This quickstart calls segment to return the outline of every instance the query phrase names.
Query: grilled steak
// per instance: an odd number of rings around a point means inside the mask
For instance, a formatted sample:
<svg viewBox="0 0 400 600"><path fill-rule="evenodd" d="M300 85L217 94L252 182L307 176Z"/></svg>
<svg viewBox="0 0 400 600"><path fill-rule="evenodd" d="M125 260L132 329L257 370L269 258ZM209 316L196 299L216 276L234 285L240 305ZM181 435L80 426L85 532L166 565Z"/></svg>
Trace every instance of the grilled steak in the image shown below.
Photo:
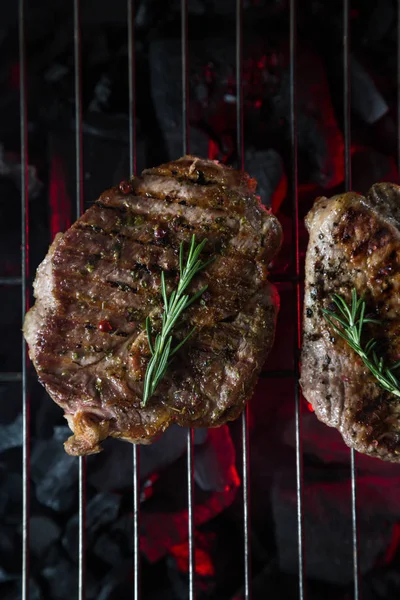
<svg viewBox="0 0 400 600"><path fill-rule="evenodd" d="M306 279L301 384L305 396L311 403L319 419L340 431L347 445L361 452L390 461L400 461L400 409L399 398L381 388L376 379L358 356L325 320L320 308L335 310L331 294L340 294L350 305L352 288L356 289L358 296L365 295L367 314L372 313L374 318L380 320L381 324L367 324L363 327L365 344L370 339L378 340L378 348L389 364L400 358L400 308L399 299L400 265L400 188L393 184L383 183L374 185L365 197L352 192L330 198L319 198L305 220L310 236L306 260Z"/></svg>
<svg viewBox="0 0 400 600"><path fill-rule="evenodd" d="M36 303L26 316L24 331L39 378L51 396L62 408L74 434L65 444L68 453L78 455L99 452L101 441L110 436L138 443L147 443L173 422L186 426L217 426L238 416L251 394L263 362L273 341L278 302L277 291L267 280L267 266L280 247L281 229L277 219L264 209L255 194L256 182L247 175L212 161L187 156L156 168L145 170L143 174L106 191L66 233L57 235L38 271L34 286ZM164 272L169 293L176 284L179 264L179 247L182 240L189 242L194 233L197 241L208 240L201 259L214 256L215 260L192 281L189 294L209 284L202 298L185 311L183 321L175 331L177 343L196 325L196 333L179 351L158 388L145 407L141 406L144 376L150 355L144 324L149 314L156 330L162 308L160 273Z"/></svg>

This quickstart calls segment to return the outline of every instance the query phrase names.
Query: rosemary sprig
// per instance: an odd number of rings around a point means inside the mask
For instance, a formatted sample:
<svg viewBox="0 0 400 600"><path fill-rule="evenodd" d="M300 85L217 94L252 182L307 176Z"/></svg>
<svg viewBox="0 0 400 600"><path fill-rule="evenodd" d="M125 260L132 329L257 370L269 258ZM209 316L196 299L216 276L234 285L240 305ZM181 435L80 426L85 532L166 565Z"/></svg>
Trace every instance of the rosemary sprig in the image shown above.
<svg viewBox="0 0 400 600"><path fill-rule="evenodd" d="M338 314L330 310L322 309L325 318L333 328L360 357L365 365L372 373L382 388L395 395L400 397L400 382L393 372L400 366L400 361L389 365L385 364L384 358L378 355L376 351L377 341L372 338L364 346L362 340L363 326L368 323L380 324L378 320L365 316L366 304L363 297L358 298L356 290L353 288L351 305L349 307L344 298L336 294L333 295L332 299L338 310ZM342 326L340 327L334 322L334 320Z"/></svg>
<svg viewBox="0 0 400 600"><path fill-rule="evenodd" d="M175 354L193 334L196 329L195 326L179 344L172 348L172 331L183 312L197 300L209 286L204 286L191 297L184 292L197 273L202 270L215 259L212 258L206 262L202 262L199 257L207 241L206 238L198 245L193 234L185 265L184 260L184 242L180 243L179 262L180 276L178 285L168 298L164 272L161 273L161 290L164 304L162 316L161 331L156 335L154 343L150 317L146 317L146 330L149 347L152 355L147 366L144 382L144 388L142 402L142 407L146 406L147 402L152 395L163 378Z"/></svg>

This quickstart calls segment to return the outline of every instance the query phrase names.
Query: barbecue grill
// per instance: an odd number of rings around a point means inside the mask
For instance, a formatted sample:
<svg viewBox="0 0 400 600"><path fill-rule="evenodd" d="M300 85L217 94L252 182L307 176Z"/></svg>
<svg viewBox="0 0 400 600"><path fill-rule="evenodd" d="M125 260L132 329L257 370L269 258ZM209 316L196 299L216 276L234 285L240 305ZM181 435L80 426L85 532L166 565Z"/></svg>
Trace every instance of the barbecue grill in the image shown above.
<svg viewBox="0 0 400 600"><path fill-rule="evenodd" d="M302 600L307 597L305 566L307 547L304 534L303 505L302 417L298 358L301 339L301 274L299 244L298 159L297 122L296 37L298 13L297 0L288 0L290 75L290 161L288 165L292 218L292 251L290 268L282 275L273 273L272 280L291 284L295 300L293 307L293 370L268 371L262 375L267 378L287 378L293 382L293 407L295 415L295 433L298 569L298 597ZM27 83L26 30L26 0L19 0L18 18L19 24L19 66L21 169L21 277L1 277L1 286L21 286L22 320L30 304L29 223L34 216L28 211L28 126L27 99L29 92ZM0 382L22 382L22 475L23 495L22 518L22 600L29 600L30 556L30 391L29 362L26 345L22 338L21 373L0 373ZM79 218L84 208L84 177L82 109L82 45L81 0L72 0L71 7L73 16L75 107L75 216ZM243 558L242 562L243 598L249 600L252 596L251 549L251 496L249 467L250 463L251 442L249 438L249 408L241 416L241 493L243 520ZM343 99L345 189L352 189L351 161L350 72L350 0L343 0L341 9L342 13L343 52L341 59L343 72ZM243 38L244 0L236 0L236 30L232 32L236 46L236 155L238 166L246 170L245 148L243 81ZM135 0L127 0L127 19L129 68L126 74L129 84L129 160L131 171L135 175L137 159L136 88ZM194 516L194 463L196 459L194 448L194 431L188 431L186 465L187 509L188 565L187 597L192 600L196 597ZM188 25L188 0L180 0L181 20L181 83L182 155L190 152L189 108L191 100L189 92L189 49L191 37ZM133 582L132 597L137 600L141 597L140 523L140 447L132 446L133 528ZM87 476L86 459L80 456L78 486L79 508L77 557L78 561L78 578L76 582L76 597L82 600L86 599L86 484ZM351 480L351 492L347 501L351 504L353 564L353 599L360 599L360 583L357 520L357 473L355 452L349 449L349 464ZM400 3L398 3L398 92L400 96Z"/></svg>

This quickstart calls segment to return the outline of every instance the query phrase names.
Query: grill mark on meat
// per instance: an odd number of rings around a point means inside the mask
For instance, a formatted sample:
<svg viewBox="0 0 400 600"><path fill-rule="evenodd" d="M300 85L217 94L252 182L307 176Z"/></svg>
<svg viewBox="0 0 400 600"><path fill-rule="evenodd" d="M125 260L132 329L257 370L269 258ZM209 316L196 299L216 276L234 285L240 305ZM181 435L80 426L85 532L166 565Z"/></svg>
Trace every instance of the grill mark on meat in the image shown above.
<svg viewBox="0 0 400 600"><path fill-rule="evenodd" d="M158 272L154 273L148 268L140 263L136 263L136 270L137 280L133 280L130 269L124 269L122 265L117 267L110 263L103 267L104 258L90 273L85 271L84 266L86 259L74 262L76 272L74 276L70 275L71 257L64 252L64 258L62 266L57 259L57 273L61 276L65 275L64 279L60 286L60 290L64 293L70 292L75 298L78 293L80 301L85 301L91 304L101 305L95 299L102 296L101 289L103 285L110 285L119 291L135 293L139 296L148 295L155 297L159 296L160 277ZM242 289L247 286L253 289L259 278L254 264L245 258L237 256L219 258L210 268L210 278L209 287L216 299L219 289L219 295L228 301L230 297L236 297L238 289ZM91 297L86 298L79 293L82 286L81 277L93 280ZM168 287L169 282L174 282L177 272L174 270L164 271ZM115 302L124 301L125 304L130 301L123 297L117 296ZM201 286L205 282L200 278ZM143 310L148 310L147 303ZM232 292L231 286L237 289ZM109 303L114 304L112 298ZM116 279L111 281L111 277Z"/></svg>
<svg viewBox="0 0 400 600"><path fill-rule="evenodd" d="M138 288L135 288L127 284L120 281L112 281L108 280L107 279L106 284L111 286L112 287L124 292L129 292L134 293L138 291Z"/></svg>
<svg viewBox="0 0 400 600"><path fill-rule="evenodd" d="M104 255L101 257L108 260L114 251L113 246L118 241L122 244L128 244L129 251L132 252L135 244L142 247L142 249L156 252L163 248L163 244L153 240L153 235L149 236L147 241L134 236L122 234L115 231L107 231L98 227L94 233L98 236L103 236L106 250L98 250L92 254L96 255ZM204 256L210 256L223 245L227 246L232 244L235 240L235 236L229 237L225 234L214 232L210 235L210 231L207 231L208 246L204 251ZM182 241L188 241L187 235L182 235L182 231L179 236L172 235L168 235L169 250L175 247L171 244L174 241L177 253L179 246ZM92 227L89 225L80 225L74 228L74 231L83 232L92 243L96 239L92 235ZM76 253L85 253L85 248L78 245L76 249ZM191 226L185 227L184 223L180 224L181 229L185 229L190 232L192 230ZM102 243L101 237L98 242L100 248ZM111 248L107 245L112 243ZM155 262L149 264L158 264ZM129 256L128 251L125 253ZM238 256L241 253L237 252ZM176 264L178 259L175 259Z"/></svg>
<svg viewBox="0 0 400 600"><path fill-rule="evenodd" d="M149 271L154 268L158 268L165 271L176 270L178 266L178 258L175 252L170 248L165 250L157 246L145 245L136 242L125 241L121 244L115 244L115 239L105 237L104 239L98 238L98 233L93 236L87 236L87 231L79 230L83 232L83 237L75 233L65 240L61 254L57 252L54 258L54 263L57 267L67 263L74 257L94 257L98 262L100 258L103 262L109 263L115 267L124 268L128 271L132 271L136 265ZM82 263L86 267L87 260ZM66 259L64 254L68 254ZM95 247L93 243L97 244Z"/></svg>
<svg viewBox="0 0 400 600"><path fill-rule="evenodd" d="M99 452L102 440L109 435L139 442L148 442L173 422L188 426L215 426L239 415L250 396L267 351L272 343L278 303L276 291L266 280L268 263L279 248L282 233L278 222L262 208L254 192L256 183L245 175L210 161L187 157L133 179L130 183L133 193L125 195L116 187L104 192L96 203L63 235L57 236L39 270L35 285L36 305L27 316L24 328L33 361L48 392L63 409L75 434L65 446L72 455ZM189 308L173 334L178 343L195 324L198 331L168 370L156 393L145 408L140 406L145 371L150 355L144 324L146 317L151 316L155 333L159 326L162 303L160 292L160 273L164 270L169 290L175 284L179 259L179 246L182 240L190 241L192 230L198 242L207 236L208 242L202 257L215 256L215 261L196 277L187 293L193 293L208 282L209 288L198 302Z"/></svg>
<svg viewBox="0 0 400 600"><path fill-rule="evenodd" d="M203 214L201 221L194 224L192 220L190 223L180 209L165 216L156 212L151 215L141 211L127 210L122 219L118 213L105 221L100 208L96 205L86 213L86 219L77 226L81 228L87 227L97 232L105 232L111 235L116 235L126 238L135 239L143 243L153 243L159 245L166 242L167 237L169 243L174 242L178 247L183 237L180 227L189 231L207 231L210 242L218 240L222 234L230 236L239 230L239 221L222 211L214 212L207 217ZM165 238L157 239L156 235L157 229L162 225L165 229Z"/></svg>
<svg viewBox="0 0 400 600"><path fill-rule="evenodd" d="M181 181L169 177L165 175L148 175L144 183L138 178L133 181L133 185L136 193L143 194L144 188L148 190L146 193L154 199L163 200L175 204L180 204L184 201L186 206L196 206L214 211L229 208L231 213L240 217L246 213L246 205L243 200L243 195L234 191L221 189L221 186L211 182L204 186L198 183Z"/></svg>
<svg viewBox="0 0 400 600"><path fill-rule="evenodd" d="M200 227L202 223L207 223L212 224L215 219L219 217L226 218L231 229L238 225L238 220L235 216L220 209L213 209L205 210L196 204L191 205L183 208L178 204L166 204L164 198L159 199L154 197L145 198L141 196L135 196L131 195L120 198L111 196L107 200L108 206L120 206L121 200L127 209L136 215L146 216L147 219L158 218L161 213L166 221L175 217L179 217L183 218L185 223L193 225L196 229Z"/></svg>

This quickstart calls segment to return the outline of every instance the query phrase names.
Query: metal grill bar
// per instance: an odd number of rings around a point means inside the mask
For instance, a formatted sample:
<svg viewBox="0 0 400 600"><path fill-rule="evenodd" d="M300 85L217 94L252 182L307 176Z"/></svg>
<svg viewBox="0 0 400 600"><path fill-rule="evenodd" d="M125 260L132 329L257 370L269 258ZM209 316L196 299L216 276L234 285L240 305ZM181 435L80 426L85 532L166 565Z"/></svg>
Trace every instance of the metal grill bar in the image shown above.
<svg viewBox="0 0 400 600"><path fill-rule="evenodd" d="M352 448L350 452L351 483L352 520L352 532L353 554L353 566L354 588L354 600L359 600L360 595L359 592L359 563L358 540L358 529L357 506L357 496L356 473L356 459L355 450Z"/></svg>
<svg viewBox="0 0 400 600"><path fill-rule="evenodd" d="M349 14L350 10L349 5L349 0L343 0L343 91L344 131L344 148L345 170L345 185L346 191L350 190L352 186L351 167L351 142L350 87L350 41L349 18Z"/></svg>
<svg viewBox="0 0 400 600"><path fill-rule="evenodd" d="M305 599L305 558L303 504L303 466L302 437L301 433L302 423L299 382L299 355L301 344L301 297L300 280L299 239L298 176L298 149L297 126L297 82L296 78L297 20L297 0L290 0L289 26L290 48L290 127L291 153L291 169L292 187L291 191L292 201L292 261L296 276L294 317L296 325L294 339L294 370L295 380L294 384L295 410L296 462L297 517L298 539L298 556L299 596L300 600Z"/></svg>
<svg viewBox="0 0 400 600"><path fill-rule="evenodd" d="M187 433L187 485L188 509L188 600L194 600L196 596L195 583L195 557L194 534L194 435L193 429L189 429ZM182 85L182 151L184 156L190 152L189 104L188 52L188 4L187 0L181 0L181 63Z"/></svg>
<svg viewBox="0 0 400 600"><path fill-rule="evenodd" d="M26 66L25 41L25 23L24 0L20 0L18 17L19 27L20 98L20 135L21 169L21 293L22 323L29 306L29 293L27 287L27 279L29 275L29 216L28 179L28 138L27 115ZM28 387L28 362L27 345L22 335L22 416L23 420L22 431L23 435L22 454L22 600L28 600L29 596L29 531L30 509L30 405Z"/></svg>
<svg viewBox="0 0 400 600"><path fill-rule="evenodd" d="M343 100L344 122L344 148L345 170L345 188L347 192L352 189L351 156L351 91L350 52L350 4L349 0L343 0ZM354 600L359 600L360 595L359 586L359 564L358 541L357 504L356 460L355 450L351 448L350 453L351 487L352 540L353 553Z"/></svg>
<svg viewBox="0 0 400 600"><path fill-rule="evenodd" d="M133 177L137 171L137 152L136 117L136 67L135 44L135 4L134 0L127 0L128 49L128 73L129 95L129 148L130 166ZM133 594L134 600L139 600L140 596L140 447L134 444L132 453L133 481L133 549L134 575Z"/></svg>
<svg viewBox="0 0 400 600"><path fill-rule="evenodd" d="M23 374L19 372L14 373L12 372L4 372L0 374L0 381L1 383L20 382L23 380Z"/></svg>
<svg viewBox="0 0 400 600"><path fill-rule="evenodd" d="M20 277L0 277L0 285L8 285L6 286L15 285L21 285L22 283L22 278Z"/></svg>
<svg viewBox="0 0 400 600"><path fill-rule="evenodd" d="M82 93L81 70L81 12L80 0L74 0L74 73L75 95L75 148L76 190L76 216L78 219L83 212L84 202L83 177L83 162L82 115ZM81 456L78 459L79 463L78 482L78 513L79 517L78 530L78 600L84 600L86 596L85 589L86 562L85 558L86 542L86 458Z"/></svg>
<svg viewBox="0 0 400 600"><path fill-rule="evenodd" d="M187 459L188 507L188 572L189 576L188 589L188 600L195 600L196 595L195 582L195 561L194 530L194 512L193 508L194 504L194 429L189 429L187 433Z"/></svg>
<svg viewBox="0 0 400 600"><path fill-rule="evenodd" d="M238 167L243 170L244 168L244 121L243 98L243 13L243 0L236 0L236 95L237 99L236 110L236 144Z"/></svg>
<svg viewBox="0 0 400 600"><path fill-rule="evenodd" d="M250 600L251 596L251 530L250 507L250 453L248 420L249 412L248 404L242 414L242 472L244 535L244 596L245 600ZM236 146L238 167L243 170L245 162L244 147L244 109L243 86L243 0L236 0Z"/></svg>
<svg viewBox="0 0 400 600"><path fill-rule="evenodd" d="M181 0L181 36L182 84L182 146L184 156L190 152L190 140L189 117L189 98L188 63L188 7L187 0Z"/></svg>

